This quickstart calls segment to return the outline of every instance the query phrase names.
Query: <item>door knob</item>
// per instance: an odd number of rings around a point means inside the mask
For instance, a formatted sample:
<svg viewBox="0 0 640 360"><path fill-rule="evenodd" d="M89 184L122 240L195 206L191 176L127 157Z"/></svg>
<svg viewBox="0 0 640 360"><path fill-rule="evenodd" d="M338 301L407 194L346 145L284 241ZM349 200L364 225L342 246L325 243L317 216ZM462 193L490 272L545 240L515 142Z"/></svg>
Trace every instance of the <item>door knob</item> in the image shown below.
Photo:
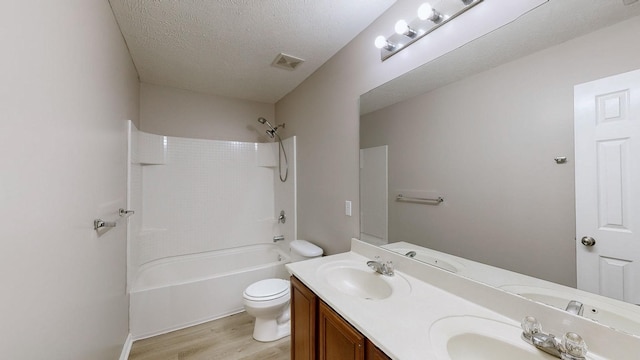
<svg viewBox="0 0 640 360"><path fill-rule="evenodd" d="M595 239L591 237L586 236L581 239L581 243L585 246L591 246L595 245L596 241Z"/></svg>

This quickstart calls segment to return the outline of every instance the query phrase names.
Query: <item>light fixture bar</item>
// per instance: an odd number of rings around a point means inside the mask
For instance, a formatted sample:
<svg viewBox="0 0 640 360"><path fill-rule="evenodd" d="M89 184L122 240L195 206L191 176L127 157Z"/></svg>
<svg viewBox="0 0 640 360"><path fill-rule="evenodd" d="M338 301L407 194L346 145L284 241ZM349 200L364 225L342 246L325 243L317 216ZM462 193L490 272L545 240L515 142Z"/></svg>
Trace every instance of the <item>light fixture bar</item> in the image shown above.
<svg viewBox="0 0 640 360"><path fill-rule="evenodd" d="M446 14L447 15L442 14L441 20L435 22L430 19L423 20L417 18L407 25L408 28L415 32L415 36L410 37L405 34L399 34L395 33L387 38L386 37L387 44L393 44L393 46L384 46L380 48L381 61L384 61L395 54L447 23L474 7L484 0L476 0L462 1L458 0L462 7L450 15Z"/></svg>

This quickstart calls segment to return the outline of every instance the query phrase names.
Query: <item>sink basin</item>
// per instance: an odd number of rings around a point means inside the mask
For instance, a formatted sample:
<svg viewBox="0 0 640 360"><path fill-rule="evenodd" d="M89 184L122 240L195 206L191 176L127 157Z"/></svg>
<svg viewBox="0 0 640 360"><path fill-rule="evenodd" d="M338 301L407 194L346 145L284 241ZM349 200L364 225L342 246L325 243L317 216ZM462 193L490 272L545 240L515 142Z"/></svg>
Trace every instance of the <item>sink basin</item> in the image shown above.
<svg viewBox="0 0 640 360"><path fill-rule="evenodd" d="M348 261L340 261L326 264L318 268L319 277L324 279L331 286L342 293L359 298L369 300L380 300L388 298L394 295L410 293L410 286L407 280L397 273L393 276L385 276L377 273L371 269L364 263Z"/></svg>
<svg viewBox="0 0 640 360"><path fill-rule="evenodd" d="M470 316L453 316L437 320L429 329L431 342L438 360L510 360L514 359L523 360L533 360L558 359L539 350L521 339L522 329L517 325L480 317ZM589 353L586 358L594 360L601 358Z"/></svg>
<svg viewBox="0 0 640 360"><path fill-rule="evenodd" d="M588 318L627 333L636 334L640 333L640 315L637 309L628 310L597 298L584 295L580 293L532 286L513 285L501 286L501 288L509 292L518 294L526 298L539 302L564 310L571 299L583 303L583 317Z"/></svg>
<svg viewBox="0 0 640 360"><path fill-rule="evenodd" d="M484 360L517 359L521 360L552 359L556 358L537 349L520 338L522 331L519 326L489 319L471 316L455 316L440 319L431 326L430 333L431 342L438 359L447 360Z"/></svg>

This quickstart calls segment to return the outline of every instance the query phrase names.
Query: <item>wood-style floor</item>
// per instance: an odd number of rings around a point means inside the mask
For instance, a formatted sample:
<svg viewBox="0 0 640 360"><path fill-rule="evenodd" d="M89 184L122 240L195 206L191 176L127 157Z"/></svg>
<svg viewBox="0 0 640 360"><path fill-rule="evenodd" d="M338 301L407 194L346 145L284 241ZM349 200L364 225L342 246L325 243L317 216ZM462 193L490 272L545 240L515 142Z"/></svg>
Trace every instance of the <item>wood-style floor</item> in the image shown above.
<svg viewBox="0 0 640 360"><path fill-rule="evenodd" d="M258 342L252 338L253 326L253 318L244 312L227 317L184 329L146 339L135 341L130 352L129 360L277 360L290 360L290 337L286 337L275 342L265 343Z"/></svg>

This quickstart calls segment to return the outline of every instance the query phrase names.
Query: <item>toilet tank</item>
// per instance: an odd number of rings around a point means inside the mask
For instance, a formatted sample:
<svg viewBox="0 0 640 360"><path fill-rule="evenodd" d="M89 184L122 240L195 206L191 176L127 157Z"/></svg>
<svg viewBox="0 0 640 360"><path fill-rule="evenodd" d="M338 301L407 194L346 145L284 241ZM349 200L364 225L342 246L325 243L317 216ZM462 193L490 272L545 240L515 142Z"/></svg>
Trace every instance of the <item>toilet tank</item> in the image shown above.
<svg viewBox="0 0 640 360"><path fill-rule="evenodd" d="M319 247L305 240L295 240L290 243L291 262L300 261L322 256L323 250Z"/></svg>

